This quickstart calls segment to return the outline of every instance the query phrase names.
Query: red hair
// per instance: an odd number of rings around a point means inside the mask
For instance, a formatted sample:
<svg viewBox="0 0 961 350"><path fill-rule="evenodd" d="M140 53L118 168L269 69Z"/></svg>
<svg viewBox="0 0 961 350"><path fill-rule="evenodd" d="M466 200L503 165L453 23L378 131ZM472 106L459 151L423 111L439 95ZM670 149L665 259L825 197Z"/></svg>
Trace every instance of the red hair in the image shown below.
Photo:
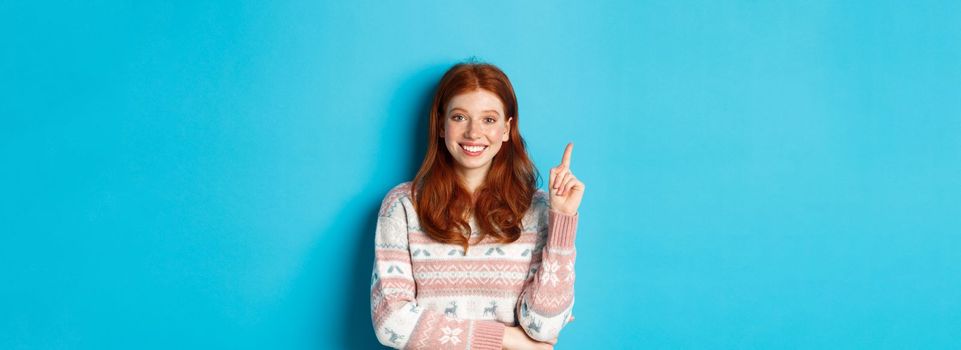
<svg viewBox="0 0 961 350"><path fill-rule="evenodd" d="M461 245L466 251L469 245L470 227L467 221L472 214L476 217L482 239L486 236L492 236L502 243L515 242L521 235L522 219L529 208L537 188L538 174L526 151L526 145L519 132L516 95L507 76L496 66L483 63L459 63L449 69L441 79L434 96L429 115L428 144L424 160L413 181L412 196L421 227L428 236L440 242ZM442 139L445 110L449 101L457 95L479 89L486 90L498 96L504 105L505 119L509 118L510 128L509 140L504 143L492 160L492 164L483 184L475 190L473 197L468 192L459 176L454 172L455 161L446 148Z"/></svg>

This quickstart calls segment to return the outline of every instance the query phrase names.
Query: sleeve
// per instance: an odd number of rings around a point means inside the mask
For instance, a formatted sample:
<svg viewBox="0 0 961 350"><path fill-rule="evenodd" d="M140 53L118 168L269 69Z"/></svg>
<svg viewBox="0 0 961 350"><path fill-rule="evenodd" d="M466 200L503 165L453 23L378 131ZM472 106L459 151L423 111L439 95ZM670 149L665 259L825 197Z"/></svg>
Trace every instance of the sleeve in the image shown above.
<svg viewBox="0 0 961 350"><path fill-rule="evenodd" d="M451 317L440 311L417 305L415 297L416 287L412 273L409 248L406 216L402 205L393 205L386 200L377 221L375 236L375 257L371 286L371 314L376 337L382 345L397 349L501 349L505 326L499 322L487 320L467 320Z"/></svg>
<svg viewBox="0 0 961 350"><path fill-rule="evenodd" d="M561 329L568 323L574 301L574 282L575 276L574 267L576 252L574 243L578 218L577 214L566 215L549 209L547 221L547 238L540 255L540 265L527 282L519 297L516 314L521 326L532 339L540 341L549 341L558 336ZM538 256L536 255L532 264L537 263Z"/></svg>

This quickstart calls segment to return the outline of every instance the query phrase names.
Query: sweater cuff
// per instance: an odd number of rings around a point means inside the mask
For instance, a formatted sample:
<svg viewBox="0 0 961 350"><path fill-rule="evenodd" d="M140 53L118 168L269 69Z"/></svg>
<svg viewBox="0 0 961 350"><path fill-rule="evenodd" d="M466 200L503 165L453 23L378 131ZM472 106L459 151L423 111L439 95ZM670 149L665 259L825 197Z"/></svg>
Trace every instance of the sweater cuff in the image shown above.
<svg viewBox="0 0 961 350"><path fill-rule="evenodd" d="M572 215L564 214L550 209L549 218L548 246L564 248L570 248L574 246L578 217L577 213Z"/></svg>
<svg viewBox="0 0 961 350"><path fill-rule="evenodd" d="M503 348L503 338L505 330L505 325L495 321L475 321L474 328L474 332L470 347L471 349L486 350L499 350Z"/></svg>

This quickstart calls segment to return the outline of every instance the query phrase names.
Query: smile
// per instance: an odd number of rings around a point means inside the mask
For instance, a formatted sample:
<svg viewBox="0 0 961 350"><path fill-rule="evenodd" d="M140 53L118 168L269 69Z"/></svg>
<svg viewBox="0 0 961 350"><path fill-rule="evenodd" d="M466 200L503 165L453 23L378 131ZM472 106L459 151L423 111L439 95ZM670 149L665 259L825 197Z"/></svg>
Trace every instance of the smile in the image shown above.
<svg viewBox="0 0 961 350"><path fill-rule="evenodd" d="M480 145L471 145L459 144L461 148L464 152L465 153L470 156L477 156L481 154L482 152L488 148L488 146Z"/></svg>

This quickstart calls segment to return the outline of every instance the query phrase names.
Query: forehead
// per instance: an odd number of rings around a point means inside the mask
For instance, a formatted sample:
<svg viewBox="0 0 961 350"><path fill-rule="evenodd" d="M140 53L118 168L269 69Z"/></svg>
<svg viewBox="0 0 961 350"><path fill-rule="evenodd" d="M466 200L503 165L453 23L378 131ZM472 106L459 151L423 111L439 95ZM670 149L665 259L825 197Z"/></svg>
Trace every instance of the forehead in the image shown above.
<svg viewBox="0 0 961 350"><path fill-rule="evenodd" d="M469 113L480 113L492 111L502 115L504 107L503 103L497 95L487 90L480 89L456 95L448 102L446 112L449 113L455 109L463 110Z"/></svg>

